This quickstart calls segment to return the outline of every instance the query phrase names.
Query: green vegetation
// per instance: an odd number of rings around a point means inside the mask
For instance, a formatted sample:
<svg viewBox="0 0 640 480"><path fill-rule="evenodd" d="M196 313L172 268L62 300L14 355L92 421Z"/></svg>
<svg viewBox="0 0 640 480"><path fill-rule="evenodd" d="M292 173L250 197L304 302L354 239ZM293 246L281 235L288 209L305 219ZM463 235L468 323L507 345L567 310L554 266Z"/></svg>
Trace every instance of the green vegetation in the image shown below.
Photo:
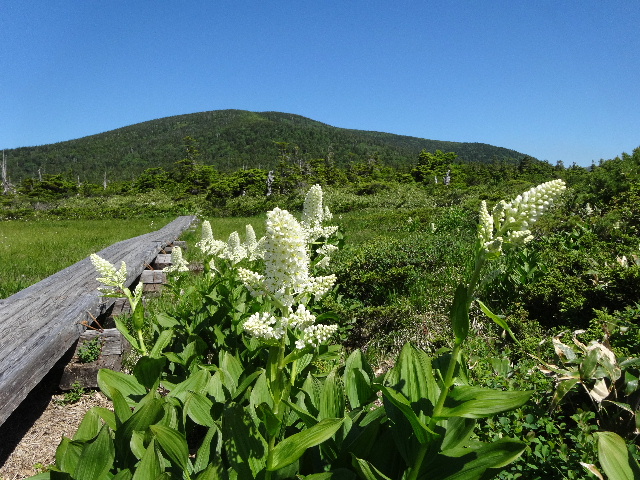
<svg viewBox="0 0 640 480"><path fill-rule="evenodd" d="M65 174L70 188L82 182L81 190L101 189L105 174L110 182L128 180L138 176L147 169L161 168L169 171L184 155L184 137L196 139L203 164L225 172L255 168L265 170L274 169L281 158L306 161L322 158L341 167L354 163L366 163L376 158L395 168L410 165L421 150L455 151L465 161L488 162L495 160L520 159L523 154L507 149L479 143L464 143L430 140L392 134L336 128L298 115L274 112L257 113L237 110L221 110L162 118L79 139L47 145L6 150L9 177L15 182L21 182L28 177L45 180L45 175Z"/></svg>
<svg viewBox="0 0 640 480"><path fill-rule="evenodd" d="M196 213L211 220L216 240L226 241L233 229L244 235L244 223L254 224L258 236L265 234L264 213L278 207L299 213L310 185L321 183L340 235L312 242L311 253L326 240L340 246L325 268L315 253L310 256L311 276L336 274L336 284L321 300L308 292L297 300L320 322L337 326L331 344L296 353L305 333L292 327L286 335L270 339L248 333L261 318L269 328L294 314L275 291L255 297L246 286L248 272L238 273L236 265L261 273L268 265L258 260L236 260L194 248L200 238L189 233L186 259L204 263L204 274L177 273L167 294L120 325L138 348L139 357L131 375L101 373L101 388L116 404L116 414L100 410L90 412L74 440L62 440L56 467L76 478L85 474L79 452L110 452L98 467L127 479L134 470L174 478L228 478L293 478L296 472L309 478L443 478L455 472L437 467L479 472L463 478L593 478L596 470L611 478L633 478L638 469L640 318L640 149L589 168L555 166L527 157L485 163L465 160L459 150L417 150L411 162L395 168L390 155L338 163L325 155L303 154L291 144L277 143L273 181L265 165L234 171L207 164L208 142L182 137L181 160L169 167L155 167L124 183L82 192L73 189L68 177L46 178L24 184L19 194L3 196L2 217L28 219L33 225L56 218L113 218ZM552 209L530 224L526 245L478 235L479 213L551 179L563 179L569 187Z"/></svg>
<svg viewBox="0 0 640 480"><path fill-rule="evenodd" d="M119 241L156 230L170 222L174 218L156 218L152 220L143 218L134 219L72 220L58 220L44 219L24 221L13 220L0 222L0 298L5 298L81 260L91 254Z"/></svg>
<svg viewBox="0 0 640 480"><path fill-rule="evenodd" d="M102 349L102 343L100 338L97 337L91 340L86 341L82 344L78 350L77 355L78 359L80 363L90 363L96 361L100 357Z"/></svg>

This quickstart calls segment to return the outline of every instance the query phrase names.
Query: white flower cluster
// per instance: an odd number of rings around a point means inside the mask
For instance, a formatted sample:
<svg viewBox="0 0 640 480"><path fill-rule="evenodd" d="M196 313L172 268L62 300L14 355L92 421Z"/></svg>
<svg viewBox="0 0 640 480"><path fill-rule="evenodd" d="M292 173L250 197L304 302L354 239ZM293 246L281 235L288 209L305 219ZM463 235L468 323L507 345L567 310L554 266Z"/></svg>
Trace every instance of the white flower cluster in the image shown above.
<svg viewBox="0 0 640 480"><path fill-rule="evenodd" d="M280 339L287 328L295 330L299 339L296 343L296 347L316 346L325 341L336 331L337 325L315 325L315 316L307 310L304 303L310 294L320 299L334 284L337 278L333 275L314 277L309 275L309 257L306 245L306 238L301 225L288 211L277 208L267 213L266 235L261 247L264 252L265 271L263 275L244 268L238 268L238 276L252 295L267 295L279 302L282 310L287 313L281 318L266 313L254 314L244 323L244 328L250 335L265 339ZM292 308L297 301L297 310Z"/></svg>
<svg viewBox="0 0 640 480"><path fill-rule="evenodd" d="M120 269L116 270L115 266L108 261L95 254L91 254L90 258L94 266L101 277L97 278L97 281L108 287L119 289L123 289L127 276L126 262L122 261Z"/></svg>
<svg viewBox="0 0 640 480"><path fill-rule="evenodd" d="M265 271L264 276L240 267L237 272L245 285L253 295L267 294L276 299L285 306L292 306L297 295L311 294L318 298L324 295L335 283L335 276L313 277L309 276L309 258L306 247L306 238L299 222L287 211L277 208L267 213L266 228L267 233L262 243L262 249L264 253Z"/></svg>
<svg viewBox="0 0 640 480"><path fill-rule="evenodd" d="M246 224L246 229L244 246L246 250L247 254L247 258L251 261L253 261L264 257L263 245L266 237L261 237L259 241L256 238L256 234L251 224Z"/></svg>
<svg viewBox="0 0 640 480"><path fill-rule="evenodd" d="M500 201L494 207L490 214L485 201L481 202L478 236L486 253L492 256L499 256L503 245L507 243L514 244L520 244L528 242L533 238L529 228L545 210L551 206L553 202L566 188L564 181L557 179L537 186L520 195L510 202Z"/></svg>
<svg viewBox="0 0 640 480"><path fill-rule="evenodd" d="M127 296L131 305L134 311L137 303L142 297L143 291L143 287L142 283L138 283L133 293L125 286L127 275L126 265L124 261L121 262L121 266L118 271L114 265L96 254L92 254L90 258L97 271L101 276L95 280L109 288L105 289L99 288L99 291L106 296L118 296L123 293Z"/></svg>
<svg viewBox="0 0 640 480"><path fill-rule="evenodd" d="M284 329L280 324L279 326L278 318L267 312L255 313L246 320L243 325L244 330L252 336L264 339L281 339L284 333Z"/></svg>
<svg viewBox="0 0 640 480"><path fill-rule="evenodd" d="M247 251L245 247L241 244L240 239L238 232L234 231L230 235L227 243L224 249L219 253L219 257L223 259L227 260L233 265L237 264L242 260L247 257Z"/></svg>
<svg viewBox="0 0 640 480"><path fill-rule="evenodd" d="M171 265L163 269L164 272L184 272L189 271L188 262L184 259L182 255L182 251L180 247L174 246L171 251Z"/></svg>
<svg viewBox="0 0 640 480"><path fill-rule="evenodd" d="M307 243L311 244L320 238L328 238L334 234L338 228L337 226L322 226L324 221L329 220L333 217L328 207L323 206L323 193L320 185L314 184L306 194L302 212L301 223L306 239Z"/></svg>
<svg viewBox="0 0 640 480"><path fill-rule="evenodd" d="M202 222L202 237L200 241L196 243L196 247L197 247L206 255L217 255L226 248L227 244L222 241L214 239L214 238L210 222L206 220Z"/></svg>
<svg viewBox="0 0 640 480"><path fill-rule="evenodd" d="M267 312L257 313L252 314L243 324L244 331L254 337L266 340L280 340L285 334L287 328L294 329L297 334L296 348L302 349L307 346L316 347L325 342L337 331L337 325L329 325L315 324L316 317L308 311L304 305L300 304L295 312L289 310L289 314L284 317L277 317Z"/></svg>
<svg viewBox="0 0 640 480"><path fill-rule="evenodd" d="M296 341L296 348L301 349L310 346L317 347L322 343L326 342L337 330L338 326L336 325L326 325L318 324L316 325L312 325L302 332L302 337Z"/></svg>
<svg viewBox="0 0 640 480"><path fill-rule="evenodd" d="M262 248L264 240L264 237L257 241L252 225L246 225L246 238L244 243L241 243L238 232L231 233L227 242L214 239L210 223L209 221L203 221L202 230L202 239L195 245L202 250L205 255L218 257L228 261L234 265L246 258L253 261L262 257L264 253ZM214 264L211 268L215 269Z"/></svg>

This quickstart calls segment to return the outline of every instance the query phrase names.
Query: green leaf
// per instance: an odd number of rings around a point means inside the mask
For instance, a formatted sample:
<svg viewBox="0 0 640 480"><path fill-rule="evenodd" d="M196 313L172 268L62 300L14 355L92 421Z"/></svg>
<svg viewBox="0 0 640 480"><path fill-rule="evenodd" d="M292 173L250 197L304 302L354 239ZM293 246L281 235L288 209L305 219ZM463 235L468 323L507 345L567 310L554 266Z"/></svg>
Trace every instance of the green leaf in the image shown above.
<svg viewBox="0 0 640 480"><path fill-rule="evenodd" d="M125 338L129 343L131 345L137 350L139 349L138 340L132 336L129 332L127 327L123 320L118 317L114 317L114 321L117 329Z"/></svg>
<svg viewBox="0 0 640 480"><path fill-rule="evenodd" d="M598 459L605 473L610 480L631 480L640 478L640 468L635 460L630 455L624 440L618 435L613 432L597 432L596 434L598 445Z"/></svg>
<svg viewBox="0 0 640 480"><path fill-rule="evenodd" d="M486 473L488 469L500 468L513 462L520 456L526 447L524 443L509 439L501 439L489 444L482 444L474 448L457 448L444 451L436 457L418 477L421 480L478 480L486 478L492 478L492 475Z"/></svg>
<svg viewBox="0 0 640 480"><path fill-rule="evenodd" d="M231 469L237 473L237 479L243 479L256 478L259 472L264 471L268 447L266 442L258 430L248 410L241 405L231 404L226 406L222 417L223 442L225 450Z"/></svg>
<svg viewBox="0 0 640 480"><path fill-rule="evenodd" d="M189 392L184 403L184 408L185 414L189 416L195 423L204 426L212 427L214 424L214 420L211 415L211 411L213 404L206 396L196 392Z"/></svg>
<svg viewBox="0 0 640 480"><path fill-rule="evenodd" d="M163 330L158 337L152 349L148 355L152 358L160 358L162 352L170 343L172 339L174 334L173 330Z"/></svg>
<svg viewBox="0 0 640 480"><path fill-rule="evenodd" d="M246 391L246 390L261 373L263 373L263 370L257 370L250 375L243 379L243 380L238 386L232 397L232 400L235 400Z"/></svg>
<svg viewBox="0 0 640 480"><path fill-rule="evenodd" d="M150 429L158 441L160 446L174 464L178 465L183 471L188 472L192 471L192 467L189 461L189 451L185 436L176 430L160 425L150 425Z"/></svg>
<svg viewBox="0 0 640 480"><path fill-rule="evenodd" d="M284 467L298 460L308 448L318 445L332 437L341 427L344 421L344 418L326 418L311 428L302 431L286 438L275 446L271 452L267 460L267 470L274 471Z"/></svg>
<svg viewBox="0 0 640 480"><path fill-rule="evenodd" d="M114 416L117 420L117 422L122 423L126 422L132 415L133 413L127 401L118 389L111 389L111 397L114 407ZM114 430L117 428L113 426Z"/></svg>
<svg viewBox="0 0 640 480"><path fill-rule="evenodd" d="M156 448L155 440L153 438L142 456L141 460L137 467L132 480L155 480L163 471L159 454Z"/></svg>
<svg viewBox="0 0 640 480"><path fill-rule="evenodd" d="M78 460L83 448L84 442L74 441L66 437L63 437L56 450L55 456L56 464L62 472L73 473L78 465Z"/></svg>
<svg viewBox="0 0 640 480"><path fill-rule="evenodd" d="M454 295L454 298L450 314L452 323L452 325L457 344L461 344L467 337L469 332L469 302L467 294L467 290L464 284L459 284Z"/></svg>
<svg viewBox="0 0 640 480"><path fill-rule="evenodd" d="M514 341L514 342L519 343L519 342L509 327L505 320L501 317L495 314L482 302L477 298L476 301L485 315L486 315L495 323L501 328L507 332Z"/></svg>
<svg viewBox="0 0 640 480"><path fill-rule="evenodd" d="M561 401L572 388L579 382L579 378L571 378L560 381L557 386L552 399L550 407L551 410L555 409L560 403Z"/></svg>
<svg viewBox="0 0 640 480"><path fill-rule="evenodd" d="M73 441L88 441L94 438L98 433L100 429L99 415L94 409L90 409L84 416L82 421L73 437Z"/></svg>
<svg viewBox="0 0 640 480"><path fill-rule="evenodd" d="M407 342L404 346L397 360L396 364L385 376L385 384L400 392L412 403L420 405L421 412L429 418L432 414L433 408L436 403L440 393L440 389L433 372L432 365L432 359L425 353Z"/></svg>
<svg viewBox="0 0 640 480"><path fill-rule="evenodd" d="M157 386L163 372L163 368L166 362L166 358L163 357L159 358L153 358L146 356L142 356L137 362L134 368L133 373L137 381L148 389L152 389Z"/></svg>
<svg viewBox="0 0 640 480"><path fill-rule="evenodd" d="M141 331L144 327L145 320L144 315L144 305L142 301L138 302L132 315L132 321L133 327L135 331Z"/></svg>
<svg viewBox="0 0 640 480"><path fill-rule="evenodd" d="M93 407L91 410L95 411L104 422L113 430L117 428L115 412L103 407Z"/></svg>
<svg viewBox="0 0 640 480"><path fill-rule="evenodd" d="M344 416L345 403L344 400L344 391L337 375L337 370L334 368L324 380L320 396L319 414L318 419L321 420L327 418L339 418Z"/></svg>
<svg viewBox="0 0 640 480"><path fill-rule="evenodd" d="M184 403L188 394L188 393L193 391L202 394L206 394L211 376L207 370L201 369L192 374L185 380L176 385L170 392L169 396L178 398Z"/></svg>
<svg viewBox="0 0 640 480"><path fill-rule="evenodd" d="M115 457L115 448L108 427L104 425L94 440L85 444L82 450L78 464L73 475L75 480L93 480L100 479L110 471Z"/></svg>
<svg viewBox="0 0 640 480"><path fill-rule="evenodd" d="M166 329L171 329L176 326L180 325L180 322L171 316L163 312L156 315L156 320L158 324Z"/></svg>
<svg viewBox="0 0 640 480"><path fill-rule="evenodd" d="M476 424L476 420L472 418L456 417L452 417L448 419L446 432L441 446L441 450L446 450L461 447L466 443L473 432L473 430Z"/></svg>
<svg viewBox="0 0 640 480"><path fill-rule="evenodd" d="M435 432L429 430L426 424L422 422L418 416L414 411L412 405L406 397L400 393L389 387L381 386L385 401L390 401L395 407L399 409L410 424L418 440L422 444L426 444L430 442L435 434ZM390 410L387 414L391 414ZM397 422L394 426L397 427Z"/></svg>
<svg viewBox="0 0 640 480"><path fill-rule="evenodd" d="M528 401L533 392L531 391L501 391L497 390L471 386L455 386L449 394L445 402L440 418L456 417L477 418L487 417L502 412L514 409L519 407Z"/></svg>
<svg viewBox="0 0 640 480"><path fill-rule="evenodd" d="M117 372L107 369L100 369L97 378L99 388L110 398L112 398L111 391L113 389L119 390L122 395L127 398L134 396L142 396L146 394L147 390L134 376L125 374L121 372Z"/></svg>
<svg viewBox="0 0 640 480"><path fill-rule="evenodd" d="M125 469L123 470L122 470L111 479L112 480L132 480L132 475L129 469Z"/></svg>
<svg viewBox="0 0 640 480"><path fill-rule="evenodd" d="M352 464L362 478L366 480L392 480L385 475L368 462L353 456Z"/></svg>
<svg viewBox="0 0 640 480"><path fill-rule="evenodd" d="M277 435L280 430L282 423L276 416L272 411L270 406L265 402L264 402L256 407L256 412L258 416L262 421L266 429L269 436L273 437Z"/></svg>
<svg viewBox="0 0 640 480"><path fill-rule="evenodd" d="M345 386L345 391L351 407L353 409L360 407L371 401L373 394L373 390L371 386L371 380L373 377L373 373L360 350L356 350L350 354L345 363L343 379Z"/></svg>
<svg viewBox="0 0 640 480"><path fill-rule="evenodd" d="M214 426L208 429L207 433L202 441L200 446L197 451L196 458L194 465L194 472L199 472L205 469L209 463L210 456L212 452L211 443L215 433L219 431L218 427L214 425Z"/></svg>

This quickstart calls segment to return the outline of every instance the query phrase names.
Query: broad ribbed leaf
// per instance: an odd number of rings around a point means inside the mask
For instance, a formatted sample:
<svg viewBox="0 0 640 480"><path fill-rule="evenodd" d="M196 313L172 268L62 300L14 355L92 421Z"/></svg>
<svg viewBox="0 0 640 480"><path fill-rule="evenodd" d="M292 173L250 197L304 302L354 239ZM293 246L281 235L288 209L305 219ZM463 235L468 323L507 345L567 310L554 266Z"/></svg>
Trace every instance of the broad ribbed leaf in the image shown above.
<svg viewBox="0 0 640 480"><path fill-rule="evenodd" d="M98 413L94 409L90 409L84 416L82 421L73 437L73 440L78 441L88 441L92 439L97 435L99 431L101 426Z"/></svg>
<svg viewBox="0 0 640 480"><path fill-rule="evenodd" d="M559 382L554 393L550 406L551 410L555 409L559 405L561 401L572 388L579 382L579 378L569 378Z"/></svg>
<svg viewBox="0 0 640 480"><path fill-rule="evenodd" d="M344 376L345 392L349 401L351 408L354 409L364 405L371 400L373 394L373 390L371 386L371 380L374 375L360 350L356 350L350 354L345 363Z"/></svg>
<svg viewBox="0 0 640 480"><path fill-rule="evenodd" d="M113 403L114 407L114 414L117 419L119 423L123 423L131 417L132 413L129 403L125 397L121 393L118 389L111 389L111 399Z"/></svg>
<svg viewBox="0 0 640 480"><path fill-rule="evenodd" d="M344 396L344 391L337 373L336 368L327 375L322 383L322 388L320 397L319 412L318 420L322 420L326 418L338 418L343 417L345 405Z"/></svg>
<svg viewBox="0 0 640 480"><path fill-rule="evenodd" d="M147 392L146 388L132 375L125 374L121 372L117 372L107 369L100 369L97 378L99 388L111 399L111 389L117 389L125 398L145 395ZM132 399L127 401L135 403Z"/></svg>
<svg viewBox="0 0 640 480"><path fill-rule="evenodd" d="M226 407L223 413L222 426L223 444L231 469L236 472L238 479L255 478L265 467L267 452L267 443L257 428L247 409L240 405L233 404Z"/></svg>
<svg viewBox="0 0 640 480"><path fill-rule="evenodd" d="M399 392L397 392L391 388L385 386L381 386L385 402L390 401L404 416L410 424L416 437L421 444L427 444L432 438L435 433L430 431L425 423L423 423L413 409L411 404L407 398ZM399 428L399 423L395 422L394 428ZM390 409L387 414L393 414Z"/></svg>
<svg viewBox="0 0 640 480"><path fill-rule="evenodd" d="M333 436L343 424L344 419L340 418L329 418L321 421L316 425L308 429L295 434L285 439L276 445L271 454L267 460L267 470L274 471L289 465L299 459L307 449L320 444Z"/></svg>
<svg viewBox="0 0 640 480"><path fill-rule="evenodd" d="M490 416L502 412L517 408L527 402L533 392L529 391L502 391L480 387L466 386L456 386L450 392L445 402L440 418L456 417L479 418Z"/></svg>
<svg viewBox="0 0 640 480"><path fill-rule="evenodd" d="M467 338L469 330L469 316L468 312L469 308L469 303L467 294L467 290L464 284L459 284L455 292L452 306L450 314L454 333L456 339L456 343L460 344Z"/></svg>
<svg viewBox="0 0 640 480"><path fill-rule="evenodd" d="M122 470L111 479L112 480L132 480L132 475L129 469L125 469L123 470Z"/></svg>
<svg viewBox="0 0 640 480"><path fill-rule="evenodd" d="M169 394L170 396L178 398L183 402L185 402L189 392L194 392L202 394L206 394L208 389L209 383L211 376L207 370L201 369L190 375L185 381L181 382L174 387Z"/></svg>
<svg viewBox="0 0 640 480"><path fill-rule="evenodd" d="M188 458L189 454L188 446L184 435L176 430L160 425L150 425L150 429L154 435L163 451L164 451L172 462L180 467L183 471L190 472L192 468Z"/></svg>
<svg viewBox="0 0 640 480"><path fill-rule="evenodd" d="M392 480L385 475L368 462L353 456L353 465L363 479L368 480Z"/></svg>
<svg viewBox="0 0 640 480"><path fill-rule="evenodd" d="M206 396L195 392L189 392L184 403L184 408L185 414L191 418L196 423L200 425L210 427L214 425L214 420L211 415L211 411L213 404Z"/></svg>
<svg viewBox="0 0 640 480"><path fill-rule="evenodd" d="M508 439L502 439L489 444L482 444L478 447L472 449L468 448L458 448L444 451L435 458L419 476L419 480L477 480L493 477L486 474L487 469L500 468L516 460L522 453L526 447L524 443Z"/></svg>
<svg viewBox="0 0 640 480"><path fill-rule="evenodd" d="M76 480L94 480L101 479L111 470L115 456L115 448L108 427L104 425L95 439L85 444L75 471L73 475Z"/></svg>
<svg viewBox="0 0 640 480"><path fill-rule="evenodd" d="M199 448L197 452L196 459L194 463L194 472L199 472L205 469L209 463L210 458L212 451L211 447L211 443L215 433L219 431L217 426L214 426L208 429L207 433L201 443Z"/></svg>
<svg viewBox="0 0 640 480"><path fill-rule="evenodd" d="M152 439L143 455L139 464L137 467L132 480L155 480L163 471L158 453L156 449L155 440Z"/></svg>
<svg viewBox="0 0 640 480"><path fill-rule="evenodd" d="M421 413L427 416L431 416L435 404L439 396L440 390L433 374L431 358L424 352L407 343L403 348L398 358L395 366L389 371L385 377L385 385L393 387L396 391L400 391L411 403L418 406Z"/></svg>
<svg viewBox="0 0 640 480"><path fill-rule="evenodd" d="M598 443L598 459L603 469L609 480L631 480L640 478L640 468L635 460L630 456L624 440L618 435L613 432L597 432L596 435Z"/></svg>
<svg viewBox="0 0 640 480"><path fill-rule="evenodd" d="M114 431L117 427L116 420L114 411L108 409L103 407L93 407L91 410L95 411L104 422Z"/></svg>
<svg viewBox="0 0 640 480"><path fill-rule="evenodd" d="M152 389L156 387L160 380L166 360L166 357L156 358L145 357L140 358L134 368L133 374L138 382L148 389Z"/></svg>
<svg viewBox="0 0 640 480"><path fill-rule="evenodd" d="M160 334L149 354L150 358L162 358L162 351L170 344L174 334L173 330L167 329L169 330L163 330Z"/></svg>
<svg viewBox="0 0 640 480"><path fill-rule="evenodd" d="M507 332L514 341L518 343L518 341L506 322L503 318L493 313L484 303L477 299L476 301L485 315L486 315L500 327Z"/></svg>
<svg viewBox="0 0 640 480"><path fill-rule="evenodd" d="M129 333L128 328L124 322L118 317L114 317L114 321L117 329L123 336L128 342L132 346L137 349L138 347L138 340Z"/></svg>
<svg viewBox="0 0 640 480"><path fill-rule="evenodd" d="M63 437L57 448L55 455L56 462L56 466L60 468L63 472L72 473L74 472L78 464L78 460L82 451L84 444L84 442L73 441L67 437Z"/></svg>
<svg viewBox="0 0 640 480"><path fill-rule="evenodd" d="M472 418L456 417L452 417L448 419L446 432L441 446L441 450L446 450L464 446L471 435L476 424L476 420Z"/></svg>

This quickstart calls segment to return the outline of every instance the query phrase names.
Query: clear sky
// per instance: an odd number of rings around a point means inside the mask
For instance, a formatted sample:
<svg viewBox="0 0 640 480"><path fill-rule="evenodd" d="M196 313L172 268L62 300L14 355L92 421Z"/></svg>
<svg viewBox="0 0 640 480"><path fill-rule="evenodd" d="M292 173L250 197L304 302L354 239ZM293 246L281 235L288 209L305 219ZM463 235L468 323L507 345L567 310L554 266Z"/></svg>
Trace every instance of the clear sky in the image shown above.
<svg viewBox="0 0 640 480"><path fill-rule="evenodd" d="M175 1L109 0L1 0L0 5L0 149L60 142L166 116L227 108L295 113L338 127L387 132L440 140L487 143L513 149L544 160L587 165L640 147L640 0L557 0L453 1L351 0L206 0Z"/></svg>

